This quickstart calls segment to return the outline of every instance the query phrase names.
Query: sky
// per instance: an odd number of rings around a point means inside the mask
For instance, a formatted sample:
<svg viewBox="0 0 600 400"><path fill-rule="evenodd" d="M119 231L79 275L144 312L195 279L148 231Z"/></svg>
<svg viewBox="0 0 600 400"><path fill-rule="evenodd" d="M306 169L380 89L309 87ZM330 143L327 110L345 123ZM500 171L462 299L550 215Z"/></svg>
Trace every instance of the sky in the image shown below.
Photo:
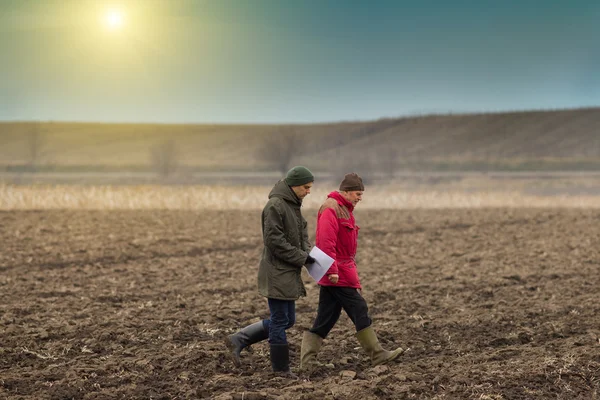
<svg viewBox="0 0 600 400"><path fill-rule="evenodd" d="M417 0L413 1L289 0L0 0L0 120L190 123L308 123L365 120L413 115L591 107L600 105L600 0ZM106 22L110 9L120 13L121 26L112 27Z"/></svg>

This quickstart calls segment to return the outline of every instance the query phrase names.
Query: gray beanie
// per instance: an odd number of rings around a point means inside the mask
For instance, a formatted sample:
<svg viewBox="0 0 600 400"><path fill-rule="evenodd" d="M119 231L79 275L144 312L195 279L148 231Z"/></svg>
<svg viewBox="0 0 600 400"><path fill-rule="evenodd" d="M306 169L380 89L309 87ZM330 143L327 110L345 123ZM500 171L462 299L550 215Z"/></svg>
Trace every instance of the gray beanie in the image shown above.
<svg viewBox="0 0 600 400"><path fill-rule="evenodd" d="M290 186L300 186L314 181L314 177L312 173L308 168L301 166L295 166L288 171L285 179L286 183Z"/></svg>

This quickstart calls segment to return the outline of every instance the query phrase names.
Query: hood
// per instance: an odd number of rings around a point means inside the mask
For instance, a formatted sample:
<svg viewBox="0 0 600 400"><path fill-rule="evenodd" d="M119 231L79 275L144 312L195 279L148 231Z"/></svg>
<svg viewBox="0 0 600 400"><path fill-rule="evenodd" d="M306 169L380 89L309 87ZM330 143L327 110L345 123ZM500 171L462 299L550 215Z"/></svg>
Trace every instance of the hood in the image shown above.
<svg viewBox="0 0 600 400"><path fill-rule="evenodd" d="M351 212L353 211L354 207L351 202L350 202L343 197L339 192L335 191L333 191L326 197L330 198L335 199L339 204L344 206Z"/></svg>
<svg viewBox="0 0 600 400"><path fill-rule="evenodd" d="M276 183L269 194L268 198L270 199L273 197L281 198L282 199L293 204L296 204L300 206L303 203L283 179Z"/></svg>

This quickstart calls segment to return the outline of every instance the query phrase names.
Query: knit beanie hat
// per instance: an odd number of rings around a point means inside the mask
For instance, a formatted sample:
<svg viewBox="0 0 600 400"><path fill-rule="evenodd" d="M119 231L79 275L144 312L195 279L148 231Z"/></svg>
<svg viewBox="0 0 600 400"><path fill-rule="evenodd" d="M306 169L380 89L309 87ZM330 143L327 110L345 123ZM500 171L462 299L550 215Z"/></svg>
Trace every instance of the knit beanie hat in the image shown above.
<svg viewBox="0 0 600 400"><path fill-rule="evenodd" d="M346 174L344 178L340 184L339 191L364 191L364 186L361 178L358 174L354 173Z"/></svg>
<svg viewBox="0 0 600 400"><path fill-rule="evenodd" d="M301 166L295 166L287 172L285 179L286 183L290 186L300 186L314 181L314 177L312 173L308 168Z"/></svg>

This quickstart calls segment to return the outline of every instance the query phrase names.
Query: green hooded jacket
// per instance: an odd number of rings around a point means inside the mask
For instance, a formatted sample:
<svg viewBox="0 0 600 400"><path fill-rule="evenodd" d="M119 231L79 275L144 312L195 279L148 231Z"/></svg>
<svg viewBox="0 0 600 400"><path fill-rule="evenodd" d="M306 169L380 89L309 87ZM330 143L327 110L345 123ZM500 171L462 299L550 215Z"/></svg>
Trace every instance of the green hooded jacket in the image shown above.
<svg viewBox="0 0 600 400"><path fill-rule="evenodd" d="M308 237L307 223L301 213L302 202L284 180L280 180L273 188L269 195L269 200L262 211L262 229L264 246L259 266L258 277L258 288L261 295L269 298L283 300L296 300L300 297L307 295L301 277L301 271L311 247Z"/></svg>

